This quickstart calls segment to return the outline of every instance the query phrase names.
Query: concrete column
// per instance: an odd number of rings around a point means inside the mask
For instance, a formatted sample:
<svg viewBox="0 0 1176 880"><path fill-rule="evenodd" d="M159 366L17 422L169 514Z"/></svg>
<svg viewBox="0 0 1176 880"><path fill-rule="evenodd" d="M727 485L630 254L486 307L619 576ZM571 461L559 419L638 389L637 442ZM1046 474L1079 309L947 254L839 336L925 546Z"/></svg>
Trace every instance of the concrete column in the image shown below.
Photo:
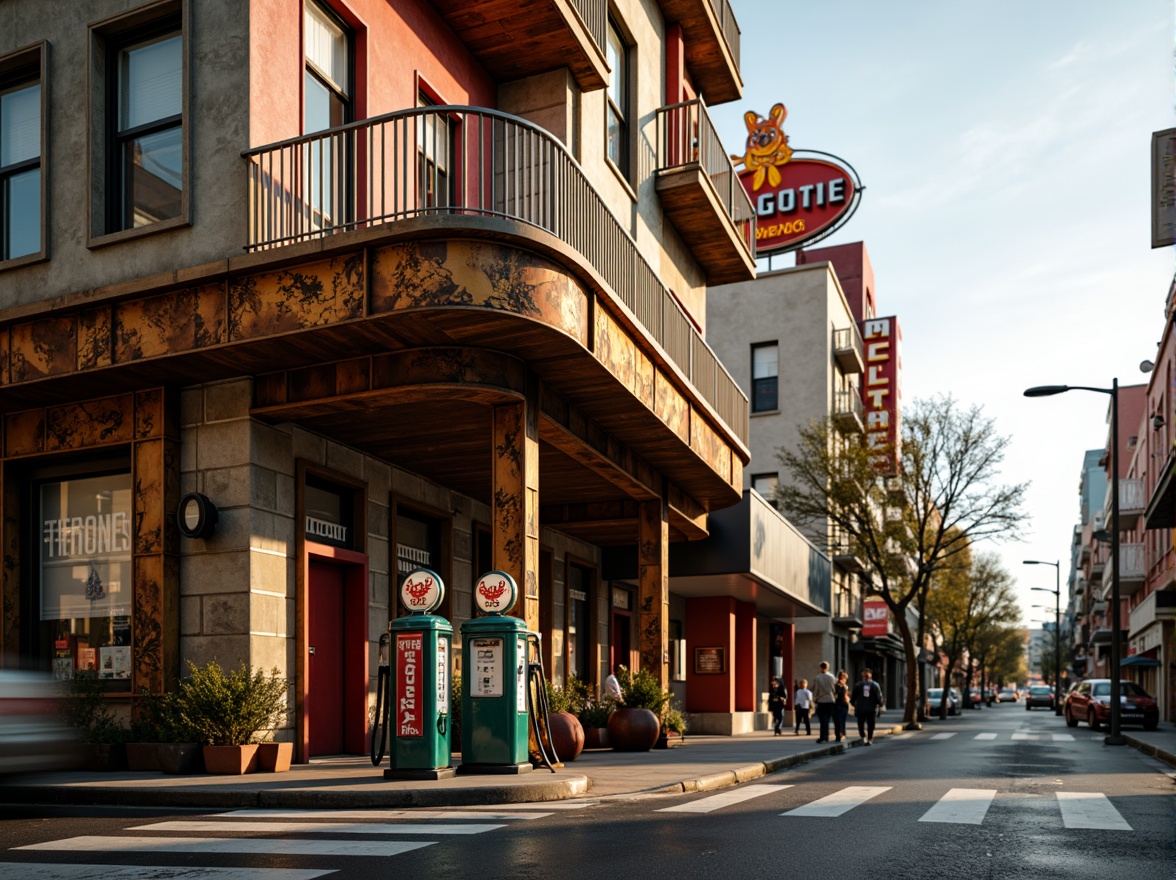
<svg viewBox="0 0 1176 880"><path fill-rule="evenodd" d="M668 640L669 595L668 588L668 506L664 498L640 503L638 560L639 566L639 644L641 667L657 674L663 688L669 687Z"/></svg>
<svg viewBox="0 0 1176 880"><path fill-rule="evenodd" d="M519 585L520 595L510 614L523 618L531 631L539 631L539 545L538 380L529 376L524 402L493 407L493 434L492 467L493 471L492 528L493 566L511 574Z"/></svg>
<svg viewBox="0 0 1176 880"><path fill-rule="evenodd" d="M736 711L758 711L756 652L756 632L757 628L755 604L736 600L735 607L734 678Z"/></svg>

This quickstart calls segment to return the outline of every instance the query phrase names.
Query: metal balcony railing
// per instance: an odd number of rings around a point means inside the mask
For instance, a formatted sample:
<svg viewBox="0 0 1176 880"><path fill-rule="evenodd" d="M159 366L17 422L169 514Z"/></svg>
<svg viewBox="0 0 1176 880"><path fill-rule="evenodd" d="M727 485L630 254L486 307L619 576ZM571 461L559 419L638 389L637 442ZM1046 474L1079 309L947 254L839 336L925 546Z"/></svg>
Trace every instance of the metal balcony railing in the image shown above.
<svg viewBox="0 0 1176 880"><path fill-rule="evenodd" d="M697 99L665 107L657 110L657 133L658 143L657 170L662 171L697 163L710 180L717 196L732 223L751 254L755 255L755 213L751 201L739 180L733 164L712 123L703 100Z"/></svg>
<svg viewBox="0 0 1176 880"><path fill-rule="evenodd" d="M591 36L597 47L603 51L607 40L607 3L602 0L571 0L571 4L585 28Z"/></svg>
<svg viewBox="0 0 1176 880"><path fill-rule="evenodd" d="M850 430L860 432L864 430L864 406L858 389L854 385L846 389L835 390L832 415L837 424L844 430Z"/></svg>
<svg viewBox="0 0 1176 880"><path fill-rule="evenodd" d="M732 10L729 0L710 0L711 6L718 21L736 68L740 68L740 50L741 32Z"/></svg>
<svg viewBox="0 0 1176 880"><path fill-rule="evenodd" d="M855 324L851 326L833 329L833 350L835 358L845 373L861 373L864 369L864 350L860 333Z"/></svg>
<svg viewBox="0 0 1176 880"><path fill-rule="evenodd" d="M259 250L328 236L334 233L424 216L488 216L508 219L544 229L581 254L593 266L644 329L743 443L747 442L748 400L604 203L575 159L553 135L525 120L492 109L445 105L405 110L246 151L250 187L248 250Z"/></svg>

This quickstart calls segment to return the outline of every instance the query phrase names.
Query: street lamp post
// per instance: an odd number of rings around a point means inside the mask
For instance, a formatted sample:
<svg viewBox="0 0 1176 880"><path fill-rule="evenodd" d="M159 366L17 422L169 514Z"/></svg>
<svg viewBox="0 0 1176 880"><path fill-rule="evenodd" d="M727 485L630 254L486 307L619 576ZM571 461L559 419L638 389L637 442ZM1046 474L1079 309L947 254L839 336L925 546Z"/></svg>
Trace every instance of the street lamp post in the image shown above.
<svg viewBox="0 0 1176 880"><path fill-rule="evenodd" d="M1023 392L1025 397L1040 397L1056 395L1073 390L1083 390L1110 395L1111 404L1111 490L1112 496L1111 519L1111 564L1112 568L1111 623L1110 694L1110 734L1104 738L1104 743L1110 745L1123 745L1126 741L1121 734L1120 663L1121 659L1119 547L1120 543L1119 522L1119 460L1118 423L1118 381L1116 376L1110 389L1086 386L1051 385L1030 387Z"/></svg>
<svg viewBox="0 0 1176 880"><path fill-rule="evenodd" d="M1055 569L1055 590L1032 586L1032 590L1054 593L1055 599L1055 715L1062 715L1061 707L1060 646L1060 561L1052 562L1037 560L1025 560L1023 564L1030 565L1052 565Z"/></svg>

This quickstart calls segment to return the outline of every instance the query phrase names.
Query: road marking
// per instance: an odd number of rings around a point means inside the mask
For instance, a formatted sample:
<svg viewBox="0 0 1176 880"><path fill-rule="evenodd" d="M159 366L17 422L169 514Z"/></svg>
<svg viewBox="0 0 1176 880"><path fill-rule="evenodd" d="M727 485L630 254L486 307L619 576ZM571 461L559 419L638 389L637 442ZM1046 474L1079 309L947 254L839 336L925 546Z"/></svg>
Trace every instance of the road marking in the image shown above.
<svg viewBox="0 0 1176 880"><path fill-rule="evenodd" d="M1060 792L1056 793L1064 824L1066 828L1104 830L1133 830L1104 794L1088 792Z"/></svg>
<svg viewBox="0 0 1176 880"><path fill-rule="evenodd" d="M782 814L784 816L829 817L838 817L866 801L891 789L889 786L883 787L851 786L803 806Z"/></svg>
<svg viewBox="0 0 1176 880"><path fill-rule="evenodd" d="M499 824L400 824L309 822L287 821L259 821L237 820L228 821L206 820L174 820L132 827L126 830L143 830L181 832L221 832L300 833L373 834L409 834L472 835L497 830L507 826Z"/></svg>
<svg viewBox="0 0 1176 880"><path fill-rule="evenodd" d="M1075 737L1071 734L1067 733L1053 733L1051 736L1053 742L1071 742L1075 741Z"/></svg>
<svg viewBox="0 0 1176 880"><path fill-rule="evenodd" d="M945 733L939 733L935 734L930 738L933 740L945 740L951 738L957 734L954 732L947 732Z"/></svg>
<svg viewBox="0 0 1176 880"><path fill-rule="evenodd" d="M115 837L82 836L14 848L18 850L47 850L61 852L94 852L123 853L130 852L179 853L201 855L213 853L260 855L284 855L305 856L314 855L387 857L429 846L436 842L328 840L171 837Z"/></svg>
<svg viewBox="0 0 1176 880"><path fill-rule="evenodd" d="M141 880L146 877L156 880L239 880L312 880L337 872L337 869L320 870L259 868L123 865L75 864L49 864L37 863L32 869L29 862L16 863L0 863L0 880L24 880L34 871L39 880Z"/></svg>
<svg viewBox="0 0 1176 880"><path fill-rule="evenodd" d="M532 810L576 810L598 805L596 801L577 801L575 802L530 802L510 804L509 809L525 811ZM469 810L492 811L502 810L503 806L469 806L465 808Z"/></svg>
<svg viewBox="0 0 1176 880"><path fill-rule="evenodd" d="M532 820L554 815L549 812L506 812L500 806L493 812L469 809L457 810L428 810L424 809L408 810L379 809L363 810L342 810L318 809L296 810L272 809L241 809L212 815L230 817L286 819L394 820L409 819L415 820L506 819Z"/></svg>
<svg viewBox="0 0 1176 880"><path fill-rule="evenodd" d="M895 740L900 740L912 738L915 736L915 732L902 732L902 733L890 735L886 737L886 739Z"/></svg>
<svg viewBox="0 0 1176 880"><path fill-rule="evenodd" d="M975 736L975 740L993 740L997 739L998 735L997 733L980 733Z"/></svg>
<svg viewBox="0 0 1176 880"><path fill-rule="evenodd" d="M792 787L791 784L780 785L770 784L755 784L724 792L691 802L660 809L658 812L708 813L708 812Z"/></svg>
<svg viewBox="0 0 1176 880"><path fill-rule="evenodd" d="M919 819L920 822L928 822L978 825L982 823L997 790L952 788L938 802Z"/></svg>

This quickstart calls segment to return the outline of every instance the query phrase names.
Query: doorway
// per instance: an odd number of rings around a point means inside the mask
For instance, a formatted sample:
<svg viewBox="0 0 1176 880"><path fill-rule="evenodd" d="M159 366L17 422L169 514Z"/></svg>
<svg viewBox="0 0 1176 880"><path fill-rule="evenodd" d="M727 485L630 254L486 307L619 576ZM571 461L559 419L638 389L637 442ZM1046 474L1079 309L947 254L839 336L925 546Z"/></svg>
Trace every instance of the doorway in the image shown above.
<svg viewBox="0 0 1176 880"><path fill-rule="evenodd" d="M344 660L343 655L344 633L344 580L342 567L322 560L311 559L309 567L309 619L308 670L310 699L306 708L310 742L309 755L334 755L344 752Z"/></svg>
<svg viewBox="0 0 1176 880"><path fill-rule="evenodd" d="M624 665L632 670L633 666L632 662L631 639L632 613L620 610L613 608L610 626L610 646L609 673L615 672L618 665Z"/></svg>

